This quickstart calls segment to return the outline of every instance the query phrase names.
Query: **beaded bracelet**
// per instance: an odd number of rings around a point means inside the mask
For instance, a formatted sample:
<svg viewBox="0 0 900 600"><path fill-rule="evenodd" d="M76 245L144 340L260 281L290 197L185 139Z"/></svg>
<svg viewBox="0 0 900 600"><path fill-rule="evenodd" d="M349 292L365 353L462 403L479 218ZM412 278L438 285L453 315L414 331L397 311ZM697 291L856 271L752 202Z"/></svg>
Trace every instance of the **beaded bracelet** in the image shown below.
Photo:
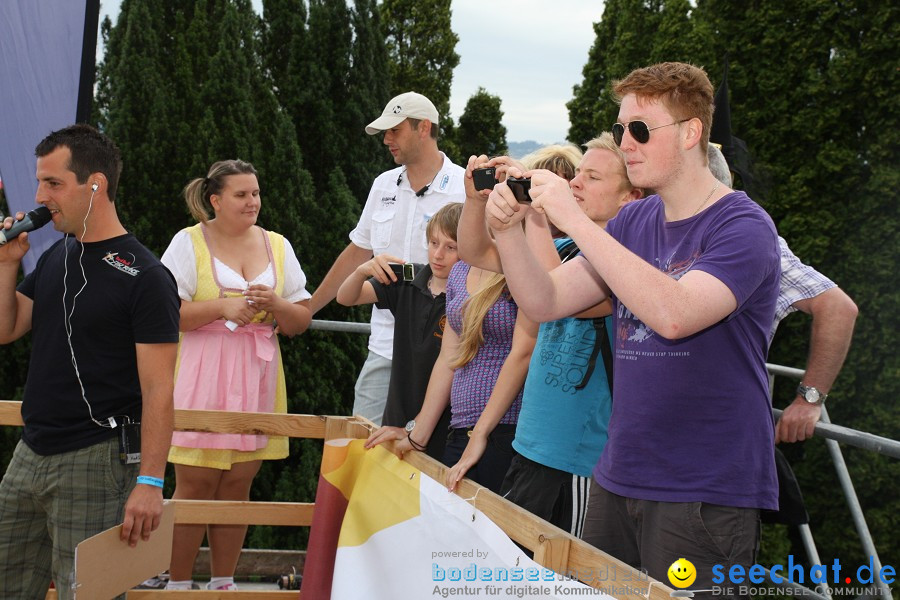
<svg viewBox="0 0 900 600"><path fill-rule="evenodd" d="M159 478L148 476L144 476L142 475L137 477L136 484L144 484L160 488L163 488L164 484L164 480Z"/></svg>

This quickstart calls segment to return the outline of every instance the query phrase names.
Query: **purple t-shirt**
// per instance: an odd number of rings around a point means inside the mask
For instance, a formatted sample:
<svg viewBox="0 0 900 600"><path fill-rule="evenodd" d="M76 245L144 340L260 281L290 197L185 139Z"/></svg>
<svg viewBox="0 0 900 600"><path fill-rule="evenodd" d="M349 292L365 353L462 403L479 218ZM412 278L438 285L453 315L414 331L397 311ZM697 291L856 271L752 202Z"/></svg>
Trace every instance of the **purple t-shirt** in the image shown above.
<svg viewBox="0 0 900 600"><path fill-rule="evenodd" d="M508 291L504 290L500 297L488 311L482 324L483 343L473 360L454 372L451 391L451 428L473 427L486 406L503 365L511 350L513 334L518 310ZM466 279L471 266L459 260L452 268L447 283L446 300L447 322L458 335L462 329L462 306L469 297L466 287ZM501 420L500 424L516 424L521 407L522 395L521 389L511 406Z"/></svg>
<svg viewBox="0 0 900 600"><path fill-rule="evenodd" d="M682 340L667 340L655 333L614 297L615 337L614 398L608 443L593 473L598 483L607 490L626 497L667 502L701 502L740 507L778 509L778 492L774 461L774 428L765 366L767 335L773 319L780 275L777 235L770 217L742 192L731 193L694 217L666 223L663 204L657 195L629 204L607 226L607 231L627 248L675 279L696 268L714 276L729 288L737 300L737 309L721 322Z"/></svg>

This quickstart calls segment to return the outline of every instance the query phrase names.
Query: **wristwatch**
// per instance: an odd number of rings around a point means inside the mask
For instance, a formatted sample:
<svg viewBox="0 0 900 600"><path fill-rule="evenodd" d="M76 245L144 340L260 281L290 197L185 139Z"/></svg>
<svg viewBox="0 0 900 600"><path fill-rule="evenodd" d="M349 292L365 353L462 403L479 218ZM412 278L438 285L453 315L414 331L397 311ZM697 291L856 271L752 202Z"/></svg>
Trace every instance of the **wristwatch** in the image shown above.
<svg viewBox="0 0 900 600"><path fill-rule="evenodd" d="M822 405L828 396L828 394L824 394L822 393L814 387L810 386L806 386L801 383L797 389L797 394L802 397L807 402L814 405Z"/></svg>
<svg viewBox="0 0 900 600"><path fill-rule="evenodd" d="M409 420L405 426L405 430L407 433L411 433L415 427L416 423L414 419L413 420Z"/></svg>

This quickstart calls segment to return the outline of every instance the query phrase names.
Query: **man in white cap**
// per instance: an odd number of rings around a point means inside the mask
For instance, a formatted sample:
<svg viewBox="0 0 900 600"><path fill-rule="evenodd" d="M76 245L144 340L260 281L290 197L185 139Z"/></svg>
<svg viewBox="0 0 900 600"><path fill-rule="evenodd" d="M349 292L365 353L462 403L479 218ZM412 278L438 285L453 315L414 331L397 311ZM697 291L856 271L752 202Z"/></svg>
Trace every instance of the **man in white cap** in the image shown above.
<svg viewBox="0 0 900 600"><path fill-rule="evenodd" d="M333 300L341 284L360 265L374 256L384 256L379 265L391 281L396 279L387 262L427 263L426 225L433 214L448 202L464 202L464 169L452 163L437 147L439 113L429 98L415 92L407 92L389 100L381 116L365 127L367 135L381 134L398 167L379 175L374 181L358 224L350 234L350 243L337 259L313 295L310 304L313 315ZM362 415L380 426L387 396L391 366L394 320L390 311L373 307L371 321L372 329L368 345L369 353L356 384L353 414Z"/></svg>

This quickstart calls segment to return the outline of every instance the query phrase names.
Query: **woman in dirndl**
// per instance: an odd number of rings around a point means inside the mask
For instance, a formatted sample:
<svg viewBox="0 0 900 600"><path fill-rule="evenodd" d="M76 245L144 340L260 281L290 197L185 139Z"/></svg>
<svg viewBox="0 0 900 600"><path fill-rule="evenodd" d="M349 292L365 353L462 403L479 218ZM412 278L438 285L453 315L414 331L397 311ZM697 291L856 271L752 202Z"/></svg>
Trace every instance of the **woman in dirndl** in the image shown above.
<svg viewBox="0 0 900 600"><path fill-rule="evenodd" d="M161 259L176 279L181 300L181 337L175 387L175 408L267 413L287 411L285 384L277 333L291 336L304 332L311 321L305 275L290 244L283 236L256 226L261 204L257 172L251 164L237 159L213 163L206 177L192 180L183 190L187 206L199 223L177 233ZM288 454L288 438L259 435L174 432L168 460L175 464L176 486L173 498L203 500L249 500L250 486L263 460L284 459ZM168 589L191 589L193 565L205 533L210 546L212 579L206 589L236 590L233 577L247 528L240 525L176 525Z"/></svg>

